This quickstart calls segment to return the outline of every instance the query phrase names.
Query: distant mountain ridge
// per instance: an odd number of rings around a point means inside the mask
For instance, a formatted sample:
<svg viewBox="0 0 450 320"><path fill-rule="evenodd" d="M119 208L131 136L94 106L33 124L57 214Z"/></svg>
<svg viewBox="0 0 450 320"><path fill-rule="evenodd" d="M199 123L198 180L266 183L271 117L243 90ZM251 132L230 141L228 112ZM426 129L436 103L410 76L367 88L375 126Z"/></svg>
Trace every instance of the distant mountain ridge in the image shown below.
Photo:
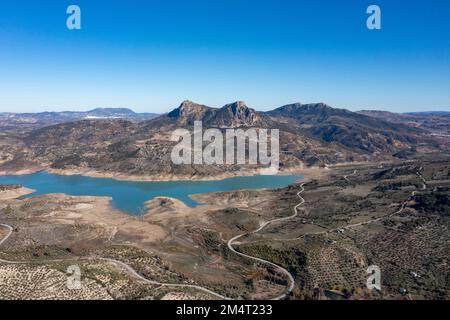
<svg viewBox="0 0 450 320"><path fill-rule="evenodd" d="M386 111L366 110L362 110L357 113L397 124L402 124L422 129L435 135L450 135L450 112L441 111L400 113L395 113Z"/></svg>
<svg viewBox="0 0 450 320"><path fill-rule="evenodd" d="M427 111L423 112L411 112L403 113L407 115L420 116L442 116L449 117L450 115L450 111Z"/></svg>
<svg viewBox="0 0 450 320"><path fill-rule="evenodd" d="M122 119L126 119L132 121L142 121L151 119L157 116L157 114L151 113L137 113L130 109L126 108L96 108L88 111L64 111L60 112L52 111L33 113L14 113L8 112L0 113L0 128L6 129L17 126L22 125L24 130L28 130L47 126L62 123L76 121L86 119L109 119L113 118Z"/></svg>
<svg viewBox="0 0 450 320"><path fill-rule="evenodd" d="M170 156L172 148L177 143L171 140L171 132L179 128L192 129L195 121L202 121L204 128L216 128L223 130L230 128L257 128L280 129L280 166L287 169L300 166L323 166L340 163L366 160L380 161L392 159L408 159L422 153L438 153L442 151L443 140L437 140L421 128L402 123L394 123L378 117L334 108L323 103L302 104L296 103L283 106L267 112L260 112L248 107L243 101L236 101L217 109L187 100L166 114L137 121L129 109L97 109L84 113L82 122L78 120L54 124L23 132L17 129L23 125L16 125L15 135L0 135L0 172L22 169L32 166L37 167L47 166L55 170L68 170L72 172L94 172L107 175L136 176L194 177L210 177L247 171L253 168L244 165L200 166L192 165L178 166L172 163Z"/></svg>

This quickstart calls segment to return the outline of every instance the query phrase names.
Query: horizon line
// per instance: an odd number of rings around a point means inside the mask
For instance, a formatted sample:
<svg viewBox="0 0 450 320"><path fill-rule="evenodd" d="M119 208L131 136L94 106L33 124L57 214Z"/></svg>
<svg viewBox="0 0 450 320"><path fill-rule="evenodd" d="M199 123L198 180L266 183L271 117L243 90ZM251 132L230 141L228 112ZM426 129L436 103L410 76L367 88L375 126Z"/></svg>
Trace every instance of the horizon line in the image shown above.
<svg viewBox="0 0 450 320"><path fill-rule="evenodd" d="M440 113L438 112L450 113L450 107L438 107L435 109L424 107L424 110L420 111L407 111L401 112L389 111L396 108L388 107L377 108L375 107L363 107L354 111L344 107L336 107L322 101L320 102L311 102L303 103L299 101L280 105L273 107L266 107L267 110L262 110L248 105L242 100L238 100L226 103L218 107L205 104L198 102L194 102L193 100L185 99L175 107L170 107L173 109L167 109L169 112L178 108L185 102L191 102L195 104L203 105L212 108L219 109L227 105L239 102L243 102L246 106L259 112L268 112L284 106L298 104L303 105L320 104L324 104L334 109L343 109L351 112L374 111L380 111L400 114L415 113ZM167 112L162 113L149 110L150 111L137 111L133 106L115 106L93 107L86 107L79 109L76 107L65 107L58 110L58 107L54 106L55 107L45 107L41 109L43 111L23 111L19 112L9 111L0 111L0 114L26 114L49 113L79 112L82 113L93 111L99 109L127 109L135 113L140 114L148 113L157 115L161 115Z"/></svg>

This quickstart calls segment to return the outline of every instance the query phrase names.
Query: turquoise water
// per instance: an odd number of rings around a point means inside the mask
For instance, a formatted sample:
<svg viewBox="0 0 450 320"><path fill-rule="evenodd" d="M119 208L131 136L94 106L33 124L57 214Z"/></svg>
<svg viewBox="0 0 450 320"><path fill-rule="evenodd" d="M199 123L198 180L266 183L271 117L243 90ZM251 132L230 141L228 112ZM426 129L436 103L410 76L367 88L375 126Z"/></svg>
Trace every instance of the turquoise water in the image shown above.
<svg viewBox="0 0 450 320"><path fill-rule="evenodd" d="M259 176L237 177L216 181L181 181L159 182L135 182L121 181L105 178L95 178L79 176L67 176L50 174L45 172L41 172L33 174L18 176L0 176L0 184L19 184L37 191L26 197L55 193L62 193L74 196L107 196L112 198L112 206L131 215L141 215L144 211L144 202L159 196L176 198L182 201L187 205L191 207L198 205L189 195L205 193L237 190L244 189L258 189L269 188L273 189L287 186L301 179L301 176Z"/></svg>

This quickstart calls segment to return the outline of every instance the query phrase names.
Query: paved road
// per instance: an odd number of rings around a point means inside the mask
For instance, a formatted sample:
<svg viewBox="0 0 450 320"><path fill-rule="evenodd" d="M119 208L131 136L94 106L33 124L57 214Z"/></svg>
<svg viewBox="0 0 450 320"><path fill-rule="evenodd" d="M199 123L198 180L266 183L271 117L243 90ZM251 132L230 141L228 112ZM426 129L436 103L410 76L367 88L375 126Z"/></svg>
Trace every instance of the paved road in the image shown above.
<svg viewBox="0 0 450 320"><path fill-rule="evenodd" d="M11 235L13 231L13 228L11 226L3 224L0 224L0 226L5 228L8 229L8 234L1 240L0 241L0 245L2 245Z"/></svg>
<svg viewBox="0 0 450 320"><path fill-rule="evenodd" d="M293 291L295 285L295 281L289 271L278 265L269 261L256 257L245 254L238 251L233 247L234 242L239 239L245 236L258 233L270 224L277 222L281 222L290 220L294 218L298 215L298 208L303 205L305 201L301 195L304 191L304 182L300 186L301 190L297 194L301 201L294 208L294 214L290 216L271 220L265 222L261 224L259 228L251 232L245 233L234 237L228 241L228 248L235 253L243 257L251 259L274 267L289 278L289 285L285 293L272 299L273 300L279 300L284 299L287 295Z"/></svg>
<svg viewBox="0 0 450 320"><path fill-rule="evenodd" d="M344 180L345 178L346 182L350 182L348 178L348 177L356 174L357 172L357 170L354 170L353 173L352 173L348 175L344 175Z"/></svg>
<svg viewBox="0 0 450 320"><path fill-rule="evenodd" d="M80 258L64 259L46 260L42 262L47 263L53 263L69 261L91 261L100 260L108 262L120 267L136 278L148 284L157 285L168 287L178 287L193 288L204 292L212 295L220 299L229 300L230 298L226 297L201 286L185 284L179 284L163 283L155 281L149 280L144 277L138 273L130 266L120 261L112 259L107 258L95 257L84 257ZM30 264L37 262L32 260L28 261L13 261L0 259L0 263L13 264ZM0 224L0 227L8 228L9 232L0 242L0 246L12 235L13 229L10 225Z"/></svg>
<svg viewBox="0 0 450 320"><path fill-rule="evenodd" d="M339 231L340 230L345 230L360 226L367 225L376 222L381 221L385 219L403 212L408 202L412 200L415 195L421 191L414 190L411 194L406 201L403 202L399 210L395 212L385 215L381 217L354 224L350 224L345 226L335 228L322 231L307 233L295 238L287 239L272 239L279 241L294 241L299 240L309 235L321 235ZM416 173L422 181L422 190L427 190L427 182L420 172L423 168L421 167ZM349 183L348 177L357 173L356 169L352 174L344 176L344 179Z"/></svg>
<svg viewBox="0 0 450 320"><path fill-rule="evenodd" d="M242 234L234 237L228 241L228 248L236 254L274 267L287 276L289 280L289 285L285 293L272 299L273 300L277 300L284 299L287 295L293 291L295 283L294 279L290 273L285 269L269 261L256 257L244 254L239 252L233 248L233 243L240 238L246 235L258 233L268 225L277 222L283 222L295 218L298 214L298 208L306 202L300 195L304 190L304 183L300 185L301 189L297 194L301 201L301 202L294 207L294 214L287 217L279 218L264 222L259 228L249 233ZM88 260L101 260L106 261L120 267L136 278L148 284L157 285L167 287L176 287L193 288L215 296L217 298L227 300L231 300L231 299L201 286L185 284L163 283L147 279L126 263L113 259L98 257L87 257L83 258L70 259L79 261ZM12 227L1 223L0 226L8 229L8 233L0 242L0 246L10 237L13 231ZM36 263L36 261L12 261L0 259L0 262L10 264L25 264ZM56 260L46 260L45 263L51 263L68 261L63 259Z"/></svg>
<svg viewBox="0 0 450 320"><path fill-rule="evenodd" d="M246 233L238 235L229 240L227 244L229 249L237 255L263 263L274 267L286 276L289 280L289 284L285 293L272 299L277 300L283 299L294 290L295 281L291 274L284 268L276 264L266 260L239 252L232 245L239 239L245 236L258 233L270 224L287 221L292 219L298 216L298 208L303 205L305 201L301 194L305 191L304 186L305 182L300 185L301 190L297 194L301 202L294 207L294 212L291 216L270 220L262 223L256 230ZM120 267L136 278L148 284L170 287L176 287L193 288L212 295L220 299L231 300L231 298L226 297L201 286L184 284L163 283L146 279L130 266L120 261L112 259L99 257L88 257L84 258L70 259L79 261L86 260L101 260L109 262ZM404 202L399 210L391 214L378 218L359 223L349 225L342 227L319 232L305 234L299 237L292 239L273 239L283 241L297 240L307 235L319 235L337 231L343 229L347 229L372 223L402 212L407 204L418 191L413 191L410 197ZM1 223L0 226L8 229L8 233L0 242L0 246L10 237L13 231L12 227ZM0 259L0 262L11 264L24 264L35 263L35 261L10 261ZM423 182L422 190L427 190L427 182L420 172L422 168L420 168L417 174ZM48 263L67 261L67 260L60 259L56 260L44 261ZM348 183L349 181L348 177L357 173L356 169L352 174L343 176Z"/></svg>

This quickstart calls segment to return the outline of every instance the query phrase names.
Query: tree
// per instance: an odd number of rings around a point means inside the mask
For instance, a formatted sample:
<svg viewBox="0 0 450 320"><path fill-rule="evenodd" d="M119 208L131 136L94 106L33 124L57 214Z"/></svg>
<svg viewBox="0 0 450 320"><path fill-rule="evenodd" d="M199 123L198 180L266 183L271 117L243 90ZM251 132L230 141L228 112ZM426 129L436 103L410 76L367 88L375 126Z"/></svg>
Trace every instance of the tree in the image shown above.
<svg viewBox="0 0 450 320"><path fill-rule="evenodd" d="M13 208L9 205L3 209L3 213L7 215L9 215L13 213L14 212Z"/></svg>

